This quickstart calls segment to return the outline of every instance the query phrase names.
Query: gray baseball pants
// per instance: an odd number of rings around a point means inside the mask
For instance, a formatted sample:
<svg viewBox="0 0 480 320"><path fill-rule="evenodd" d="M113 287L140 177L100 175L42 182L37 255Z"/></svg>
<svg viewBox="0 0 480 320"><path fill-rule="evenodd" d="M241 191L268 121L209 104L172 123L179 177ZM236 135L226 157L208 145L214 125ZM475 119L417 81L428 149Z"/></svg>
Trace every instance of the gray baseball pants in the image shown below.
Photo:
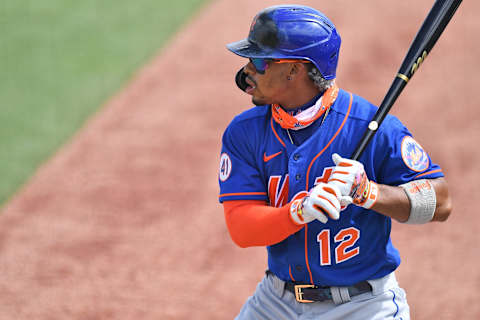
<svg viewBox="0 0 480 320"><path fill-rule="evenodd" d="M294 294L284 289L286 283L272 274L267 274L258 285L255 292L246 302L235 320L311 320L315 319L328 320L410 320L409 309L404 290L398 286L394 272L382 278L368 281L372 287L373 291L350 297L351 301L346 302L329 300L324 302L304 303L297 302Z"/></svg>

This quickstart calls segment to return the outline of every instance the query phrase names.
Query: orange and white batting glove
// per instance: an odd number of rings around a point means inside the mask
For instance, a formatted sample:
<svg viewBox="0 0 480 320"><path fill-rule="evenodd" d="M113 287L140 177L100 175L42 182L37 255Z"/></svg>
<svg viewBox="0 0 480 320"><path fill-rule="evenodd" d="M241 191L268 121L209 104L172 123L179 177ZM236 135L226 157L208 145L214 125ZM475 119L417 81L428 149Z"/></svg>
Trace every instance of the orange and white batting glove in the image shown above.
<svg viewBox="0 0 480 320"><path fill-rule="evenodd" d="M357 161L341 157L341 156L335 153L332 156L333 161L336 165L327 183L337 186L341 192L342 196L344 196L341 200L341 210L345 209L350 203L369 209L374 205L378 197L378 185L374 182L369 180L365 171L363 164Z"/></svg>
<svg viewBox="0 0 480 320"><path fill-rule="evenodd" d="M308 223L316 219L323 223L327 222L329 216L331 219L338 220L340 213L340 200L342 196L339 189L336 186L325 183L321 183L312 188L308 195L301 199L293 201L290 207L290 216L295 223L299 225Z"/></svg>

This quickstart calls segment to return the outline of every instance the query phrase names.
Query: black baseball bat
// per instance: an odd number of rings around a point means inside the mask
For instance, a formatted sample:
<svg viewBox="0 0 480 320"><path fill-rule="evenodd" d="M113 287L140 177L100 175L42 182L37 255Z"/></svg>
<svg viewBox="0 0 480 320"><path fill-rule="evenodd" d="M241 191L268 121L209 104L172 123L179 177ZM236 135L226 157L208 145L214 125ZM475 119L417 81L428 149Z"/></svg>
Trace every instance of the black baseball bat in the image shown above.
<svg viewBox="0 0 480 320"><path fill-rule="evenodd" d="M351 158L357 161L361 155L388 113L396 100L408 82L428 55L463 0L437 0L428 14L410 46L401 66L388 91L360 141Z"/></svg>

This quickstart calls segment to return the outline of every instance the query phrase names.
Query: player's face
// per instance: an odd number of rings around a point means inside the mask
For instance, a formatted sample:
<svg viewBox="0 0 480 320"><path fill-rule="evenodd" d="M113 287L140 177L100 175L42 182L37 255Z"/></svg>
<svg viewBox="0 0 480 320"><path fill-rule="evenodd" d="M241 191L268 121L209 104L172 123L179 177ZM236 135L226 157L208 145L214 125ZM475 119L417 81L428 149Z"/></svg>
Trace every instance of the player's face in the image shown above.
<svg viewBox="0 0 480 320"><path fill-rule="evenodd" d="M266 70L257 70L254 64L250 61L244 68L244 71L247 75L246 81L249 86L245 91L252 96L252 101L255 105L276 104L281 104L293 93L289 90L289 84L287 78L291 69L292 63L277 63L267 62Z"/></svg>

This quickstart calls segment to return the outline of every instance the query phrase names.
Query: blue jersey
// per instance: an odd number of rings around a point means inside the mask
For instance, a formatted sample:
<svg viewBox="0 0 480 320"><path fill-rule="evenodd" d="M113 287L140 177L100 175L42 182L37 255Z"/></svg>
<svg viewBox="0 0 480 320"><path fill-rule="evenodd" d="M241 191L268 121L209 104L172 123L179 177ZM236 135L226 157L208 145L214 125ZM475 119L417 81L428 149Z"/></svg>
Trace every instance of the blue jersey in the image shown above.
<svg viewBox="0 0 480 320"><path fill-rule="evenodd" d="M360 97L342 90L321 125L299 146L292 144L286 130L281 128L272 118L270 106L257 106L235 117L223 134L219 176L220 191L219 202L234 200L266 200L271 206L280 207L297 198L303 197L316 183L327 181L334 167L331 155L336 152L343 157L350 157L378 107ZM365 209L352 204L342 211L339 220L330 220L325 224L315 220L306 225L303 229L278 243L268 247L268 268L284 281L295 281L327 286L347 286L364 280L380 278L395 270L400 263L400 258L390 239L391 219L372 210ZM388 115L359 160L363 164L369 179L378 183L395 186L417 179L443 177L440 167L433 163L422 147L413 139L411 134L395 116Z"/></svg>

